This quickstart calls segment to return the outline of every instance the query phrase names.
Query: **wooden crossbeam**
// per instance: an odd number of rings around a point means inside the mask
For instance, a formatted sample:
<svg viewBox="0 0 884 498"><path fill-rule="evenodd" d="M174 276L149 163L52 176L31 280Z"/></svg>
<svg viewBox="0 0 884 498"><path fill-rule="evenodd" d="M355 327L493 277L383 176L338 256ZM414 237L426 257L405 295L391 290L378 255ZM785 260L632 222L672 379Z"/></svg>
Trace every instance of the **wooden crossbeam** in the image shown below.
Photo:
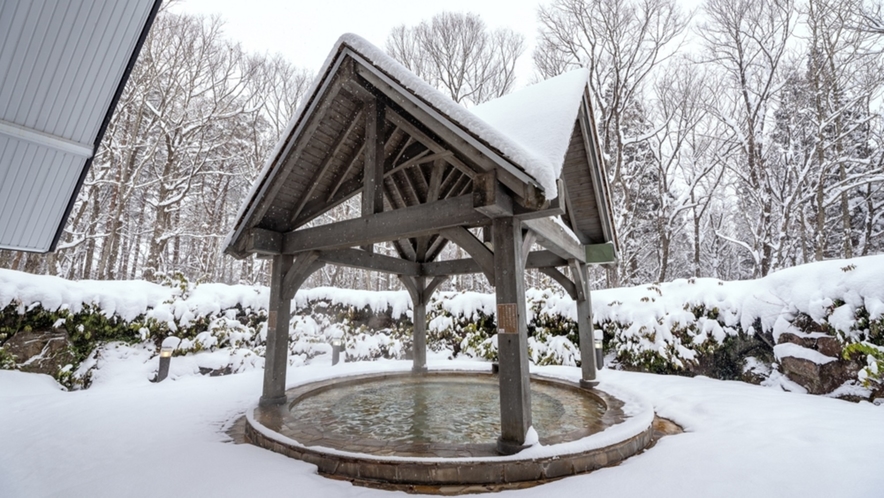
<svg viewBox="0 0 884 498"><path fill-rule="evenodd" d="M456 226L482 226L489 222L488 218L473 209L471 196L462 196L414 206L320 226L297 230L286 233L283 246L283 254L290 254L304 251L343 248L399 239L416 237L436 233L445 228Z"/></svg>
<svg viewBox="0 0 884 498"><path fill-rule="evenodd" d="M491 218L505 217L513 215L513 201L511 196L505 192L502 186L498 181L496 171L493 170L487 173L477 174L473 179L473 191L474 208Z"/></svg>
<svg viewBox="0 0 884 498"><path fill-rule="evenodd" d="M281 254L282 250L282 246L284 239L284 234L274 231L258 228L253 228L249 230L245 246L245 251L250 254L269 255Z"/></svg>
<svg viewBox="0 0 884 498"><path fill-rule="evenodd" d="M421 274L429 276L440 275L450 275L467 274L484 273L478 263L472 259L460 259L456 260L436 261L421 264ZM532 268L536 269L567 266L568 261L548 251L536 251L529 254L526 263L526 268Z"/></svg>
<svg viewBox="0 0 884 498"><path fill-rule="evenodd" d="M379 271L401 275L416 276L420 275L420 264L403 259L372 253L357 249L337 249L339 250L320 251L318 259L323 262L348 267L369 270Z"/></svg>

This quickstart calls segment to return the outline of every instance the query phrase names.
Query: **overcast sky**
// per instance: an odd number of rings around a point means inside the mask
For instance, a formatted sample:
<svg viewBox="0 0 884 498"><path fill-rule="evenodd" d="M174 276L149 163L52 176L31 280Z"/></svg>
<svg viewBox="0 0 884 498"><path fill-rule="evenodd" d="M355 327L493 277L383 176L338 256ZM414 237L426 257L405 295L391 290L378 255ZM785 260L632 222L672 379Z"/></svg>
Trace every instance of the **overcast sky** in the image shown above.
<svg viewBox="0 0 884 498"><path fill-rule="evenodd" d="M442 11L471 12L479 14L490 28L507 27L525 35L527 50L520 61L518 86L524 86L532 74L532 63L530 57L537 31L536 15L538 5L550 0L449 0L435 1L413 0L311 0L185 0L173 7L174 11L208 15L219 14L226 22L226 33L231 40L239 41L247 51L273 54L278 53L297 66L315 71L319 69L338 37L343 33L352 32L383 48L387 36L392 28L402 24L413 25Z"/></svg>
<svg viewBox="0 0 884 498"><path fill-rule="evenodd" d="M294 65L316 71L320 68L336 40L344 33L355 33L383 49L387 36L393 27L403 24L412 26L442 11L478 13L490 28L507 27L523 34L526 42L526 50L519 62L517 88L528 84L534 72L531 57L538 26L536 19L539 4L548 5L551 0L348 0L183 0L172 7L172 11L206 15L219 14L225 21L225 31L230 39L241 43L246 50L259 53L280 54ZM680 0L682 11L696 8L702 0Z"/></svg>

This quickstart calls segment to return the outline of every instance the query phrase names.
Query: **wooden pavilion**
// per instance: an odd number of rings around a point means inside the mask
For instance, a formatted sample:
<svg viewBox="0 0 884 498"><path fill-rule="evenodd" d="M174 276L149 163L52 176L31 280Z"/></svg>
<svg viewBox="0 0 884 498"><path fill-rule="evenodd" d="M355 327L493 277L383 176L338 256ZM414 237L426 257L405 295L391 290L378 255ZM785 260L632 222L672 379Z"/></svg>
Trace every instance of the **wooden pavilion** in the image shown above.
<svg viewBox="0 0 884 498"><path fill-rule="evenodd" d="M363 39L345 34L334 47L307 98L295 115L241 209L227 243L226 253L241 258L255 254L272 258L270 304L262 406L284 403L291 299L307 277L327 263L397 274L413 299L413 372L426 372L426 305L435 289L451 275L482 272L496 289L502 434L497 449L507 455L521 450L531 423L524 268L536 268L558 281L577 303L583 386L595 386L596 369L586 265L615 263L617 243L611 216L610 196L595 129L585 70L578 70L469 110L457 105ZM357 194L361 194L361 217L313 227L311 221ZM471 257L467 259L440 261L436 260L447 243L457 244ZM380 241L394 244L398 258L375 253L371 247ZM571 277L559 270L569 266ZM536 242L543 250L531 251Z"/></svg>

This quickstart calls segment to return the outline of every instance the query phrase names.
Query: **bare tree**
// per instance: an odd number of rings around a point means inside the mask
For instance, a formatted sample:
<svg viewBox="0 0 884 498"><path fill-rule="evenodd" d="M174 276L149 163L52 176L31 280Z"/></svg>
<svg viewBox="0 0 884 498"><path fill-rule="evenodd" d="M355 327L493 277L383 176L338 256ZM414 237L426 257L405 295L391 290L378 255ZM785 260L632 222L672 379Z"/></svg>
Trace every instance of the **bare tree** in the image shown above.
<svg viewBox="0 0 884 498"><path fill-rule="evenodd" d="M608 286L654 278L643 262L654 249L648 246L649 234L657 232L650 212L659 209L659 198L655 192L659 179L650 166L652 159L649 140L667 125L651 121L647 104L648 84L657 68L677 50L688 21L673 0L558 0L539 10L540 31L534 61L541 78L548 78L573 68L586 67L590 72L590 87L595 101L600 134L614 194L616 223L623 245L620 268L608 273Z"/></svg>
<svg viewBox="0 0 884 498"><path fill-rule="evenodd" d="M391 31L386 43L387 53L417 75L448 94L454 101L465 104L478 104L510 93L515 82L515 68L517 60L524 50L524 36L504 27L493 31L488 29L483 20L476 14L443 12L413 27L401 25Z"/></svg>
<svg viewBox="0 0 884 498"><path fill-rule="evenodd" d="M56 260L69 277L114 278L152 277L180 271L189 277L235 282L260 280L263 263L235 261L221 257L221 243L244 196L308 86L311 76L280 59L247 55L237 45L222 39L220 19L171 14L165 11L159 15L141 53L74 210Z"/></svg>
<svg viewBox="0 0 884 498"><path fill-rule="evenodd" d="M707 62L716 66L727 75L729 86L724 106L717 110L719 119L731 129L732 135L739 145L739 155L730 165L732 174L739 178L741 198L740 210L746 230L740 240L731 241L748 250L754 263L753 276L763 276L778 265L774 260L778 235L775 226L772 194L774 185L765 145L765 126L774 106L774 98L783 81L781 68L796 23L797 11L792 0L757 1L751 0L707 0L704 6L707 21L696 31L705 43Z"/></svg>

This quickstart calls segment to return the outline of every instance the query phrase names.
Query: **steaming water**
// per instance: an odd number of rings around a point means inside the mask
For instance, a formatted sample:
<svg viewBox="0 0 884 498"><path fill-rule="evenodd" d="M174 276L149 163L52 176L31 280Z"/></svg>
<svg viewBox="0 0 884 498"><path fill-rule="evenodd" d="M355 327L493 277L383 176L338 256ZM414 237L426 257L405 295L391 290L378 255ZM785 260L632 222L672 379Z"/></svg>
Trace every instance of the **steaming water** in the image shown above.
<svg viewBox="0 0 884 498"><path fill-rule="evenodd" d="M379 380L366 383L334 388L306 398L292 408L292 416L301 424L321 428L323 432L345 437L374 439L386 441L416 444L427 443L494 443L500 433L500 405L497 379L487 377L465 378L461 376L434 376L429 378L410 378ZM533 425L542 439L584 429L597 432L604 428L600 420L606 408L599 401L569 389L533 382L531 388Z"/></svg>

